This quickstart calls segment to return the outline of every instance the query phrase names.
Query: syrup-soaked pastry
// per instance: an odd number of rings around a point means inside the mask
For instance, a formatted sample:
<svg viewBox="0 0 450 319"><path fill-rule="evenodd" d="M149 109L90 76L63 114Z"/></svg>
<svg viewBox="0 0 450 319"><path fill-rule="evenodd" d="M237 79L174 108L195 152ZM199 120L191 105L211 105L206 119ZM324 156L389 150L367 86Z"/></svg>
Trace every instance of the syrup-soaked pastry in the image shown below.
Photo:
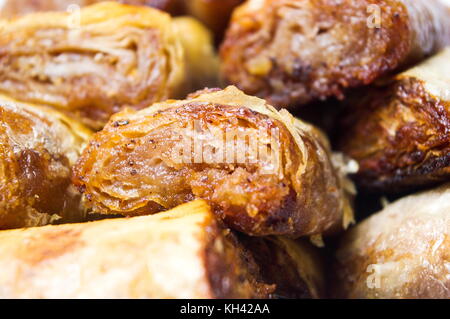
<svg viewBox="0 0 450 319"><path fill-rule="evenodd" d="M273 285L266 284L260 280L259 270L251 255L242 248L233 234L218 222L205 202L197 201L175 208L171 211L151 216L113 219L77 224L56 225L0 232L0 298L183 298L268 298L274 289Z"/></svg>
<svg viewBox="0 0 450 319"><path fill-rule="evenodd" d="M450 299L450 184L401 199L389 205L385 209L362 222L345 235L336 255L337 260L334 272L337 280L333 280L335 297L344 298L380 298L384 299L399 298L405 298Z"/></svg>
<svg viewBox="0 0 450 319"><path fill-rule="evenodd" d="M450 7L441 0L358 0L346 1L324 0L250 0L235 10L221 50L222 64L222 75L227 82L234 84L247 93L265 98L273 105L279 107L293 107L334 96L342 99L347 89L366 85L394 70L427 57L450 43Z"/></svg>
<svg viewBox="0 0 450 319"><path fill-rule="evenodd" d="M17 19L0 21L0 91L18 99L40 104L50 105L80 119L85 123L96 129L101 128L108 120L110 115L126 107L139 109L168 98L183 97L193 89L191 75L197 80L202 77L201 72L207 68L191 70L195 62L187 60L192 54L185 53L185 45L197 37L191 32L200 32L199 37L206 41L208 31L198 25L190 27L191 23L185 23L189 39L183 39L183 34L167 13L148 7L123 5L111 2L103 2L81 9L79 13L57 12L34 13ZM217 61L210 43L202 43L204 65L216 65ZM203 83L197 88L202 88L209 83ZM208 72L204 79L211 79Z"/></svg>
<svg viewBox="0 0 450 319"><path fill-rule="evenodd" d="M113 116L105 128L94 136L74 170L74 182L84 194L85 204L95 213L131 216L156 213L196 198L205 199L212 205L216 213L232 228L251 235L287 235L293 237L319 234L347 226L352 220L352 210L348 194L352 190L352 185L346 178L346 171L351 168L342 156L332 156L326 137L317 129L295 118L285 110L279 112L263 100L246 95L233 86L222 90L218 89L201 91L191 95L188 100L171 100L153 105L141 111L126 110Z"/></svg>
<svg viewBox="0 0 450 319"><path fill-rule="evenodd" d="M49 108L18 102L4 96L0 96L0 229L24 227L44 225L52 222L73 221L83 220L84 210L81 205L81 197L71 183L72 167L79 157L91 134L89 130L76 121Z"/></svg>
<svg viewBox="0 0 450 319"><path fill-rule="evenodd" d="M360 93L361 97L352 98L342 125L341 150L360 163L356 179L366 190L381 192L400 192L444 181L450 179L450 49L445 49L441 53L419 65L397 76L387 83Z"/></svg>

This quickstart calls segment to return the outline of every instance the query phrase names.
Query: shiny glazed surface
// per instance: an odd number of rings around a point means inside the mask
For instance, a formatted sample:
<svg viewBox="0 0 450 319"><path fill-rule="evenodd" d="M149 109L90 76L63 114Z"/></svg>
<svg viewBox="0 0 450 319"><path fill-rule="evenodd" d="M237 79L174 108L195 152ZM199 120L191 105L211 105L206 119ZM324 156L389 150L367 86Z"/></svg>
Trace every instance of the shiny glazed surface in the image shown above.
<svg viewBox="0 0 450 319"><path fill-rule="evenodd" d="M75 169L74 182L84 194L85 204L95 212L106 214L138 215L155 213L196 198L206 199L211 203L220 217L224 218L231 227L253 235L283 234L293 236L319 234L343 223L347 225L352 219L352 212L345 187L349 186L343 172L333 165L327 140L318 130L294 118L286 111L278 112L260 99L247 96L232 86L224 90L201 92L184 101L169 100L138 112L126 111L115 115L104 129L94 136ZM257 159L238 161L236 156L230 161L212 157L208 160L203 150L213 149L221 156L229 145L235 145L234 154L251 154L252 148L264 150ZM232 140L225 143L221 136L228 131L246 131L244 137L235 136ZM262 134L272 129L278 134L279 144ZM186 136L186 128L189 134L197 134L191 145L186 146L182 137ZM194 143L204 141L202 150L194 149ZM190 130L194 121L196 126L195 132ZM246 143L250 139L255 143Z"/></svg>
<svg viewBox="0 0 450 319"><path fill-rule="evenodd" d="M81 198L71 184L71 170L92 133L80 124L51 109L18 102L0 95L0 229L35 226L44 225L62 219L62 221L82 221L84 211L80 205Z"/></svg>

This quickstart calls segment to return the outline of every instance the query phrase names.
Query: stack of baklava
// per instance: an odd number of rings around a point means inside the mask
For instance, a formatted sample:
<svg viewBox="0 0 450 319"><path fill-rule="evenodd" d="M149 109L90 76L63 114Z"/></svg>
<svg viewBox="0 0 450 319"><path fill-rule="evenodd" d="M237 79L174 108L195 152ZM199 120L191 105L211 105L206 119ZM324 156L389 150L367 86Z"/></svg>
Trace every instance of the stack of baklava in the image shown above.
<svg viewBox="0 0 450 319"><path fill-rule="evenodd" d="M450 7L441 0L370 0L342 1L284 0L56 1L4 1L0 16L0 298L450 298L450 183L450 131L450 48ZM366 197L385 206L374 215Z"/></svg>

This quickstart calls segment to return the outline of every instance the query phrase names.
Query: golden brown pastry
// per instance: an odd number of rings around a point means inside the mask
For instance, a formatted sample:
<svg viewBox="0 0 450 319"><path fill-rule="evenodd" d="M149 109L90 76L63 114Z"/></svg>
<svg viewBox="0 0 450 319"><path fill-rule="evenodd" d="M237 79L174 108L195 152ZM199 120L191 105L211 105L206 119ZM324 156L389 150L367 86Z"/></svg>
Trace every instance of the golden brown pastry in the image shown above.
<svg viewBox="0 0 450 319"><path fill-rule="evenodd" d="M359 171L356 177L359 183L367 189L374 191L402 191L447 180L450 176L450 48L416 67L398 75L386 84L374 88L362 94L360 98L354 98L342 128L341 149L350 156L359 162Z"/></svg>
<svg viewBox="0 0 450 319"><path fill-rule="evenodd" d="M323 0L249 0L234 12L231 24L221 49L222 65L222 74L227 81L236 85L247 93L265 98L273 105L280 107L291 107L332 96L342 98L347 88L359 87L371 83L376 79L399 67L422 59L450 43L450 8L440 0L363 0L345 1Z"/></svg>
<svg viewBox="0 0 450 319"><path fill-rule="evenodd" d="M184 45L197 37L191 34L187 40L182 40L183 34L169 16L161 11L145 7L129 6L111 2L106 2L83 8L78 15L64 12L36 13L18 19L0 21L0 92L6 93L19 99L52 106L82 120L93 128L101 128L112 114L126 107L143 108L155 102L171 98L184 96L191 91L193 82L188 70L194 74L197 81L200 77L203 69L193 71L187 67L196 63L188 60L191 55L185 52ZM208 52L208 43L202 43L202 47L206 49L203 55L205 65L216 65L216 60L211 47ZM187 30L189 34L193 32L201 32L200 39L207 40L207 31L197 25ZM204 79L210 79L209 70ZM202 88L208 83L204 83L198 88Z"/></svg>
<svg viewBox="0 0 450 319"><path fill-rule="evenodd" d="M335 292L336 297L345 298L450 298L450 183L443 187L404 198L387 206L384 210L366 220L354 228L345 236L337 253Z"/></svg>
<svg viewBox="0 0 450 319"><path fill-rule="evenodd" d="M294 118L285 110L278 112L263 100L246 95L234 87L229 87L224 90L218 89L195 93L187 100L170 100L139 111L127 110L115 115L103 130L94 136L75 169L74 182L84 194L86 204L95 213L124 215L129 216L156 213L196 198L202 198L212 204L217 214L233 228L251 235L288 235L292 237L320 234L337 226L347 225L352 220L352 211L346 191L350 186L343 173L345 168L336 167L332 162L327 139L315 128Z"/></svg>
<svg viewBox="0 0 450 319"><path fill-rule="evenodd" d="M158 215L126 219L122 218L78 224L69 224L0 232L0 298L267 298L273 289L273 285L266 285L258 279L258 268L250 255L244 251L231 233L217 222L209 207L202 201L196 201Z"/></svg>
<svg viewBox="0 0 450 319"><path fill-rule="evenodd" d="M83 210L80 205L81 197L71 183L71 170L88 140L91 132L75 121L51 109L30 104L21 103L0 95L0 229L45 225L52 222L61 221L75 221L83 218Z"/></svg>
<svg viewBox="0 0 450 319"><path fill-rule="evenodd" d="M255 259L260 269L260 272L265 282L275 285L274 298L291 299L313 299L326 298L325 279L325 273L321 257L316 248L309 243L303 240L293 240L282 237L256 237L240 236L239 240Z"/></svg>
<svg viewBox="0 0 450 319"><path fill-rule="evenodd" d="M105 2L108 0L2 0L0 3L0 16L10 18L36 12L47 11L68 11L73 10L77 6L82 7L98 3L99 2ZM180 0L121 0L116 2L133 5L149 6L172 13L180 13L183 7Z"/></svg>

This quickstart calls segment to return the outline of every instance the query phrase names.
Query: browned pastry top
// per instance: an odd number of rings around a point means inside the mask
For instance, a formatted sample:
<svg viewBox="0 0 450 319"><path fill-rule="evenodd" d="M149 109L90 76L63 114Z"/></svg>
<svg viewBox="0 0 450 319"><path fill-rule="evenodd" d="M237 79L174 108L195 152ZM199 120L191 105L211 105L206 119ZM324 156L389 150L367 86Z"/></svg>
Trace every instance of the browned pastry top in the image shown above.
<svg viewBox="0 0 450 319"><path fill-rule="evenodd" d="M343 98L346 88L357 87L371 83L376 79L406 63L422 59L450 42L450 9L436 0L360 0L354 1L312 0L250 0L236 10L221 50L223 76L229 82L236 85L247 93L266 98L273 105L280 107L296 106L332 96Z"/></svg>
<svg viewBox="0 0 450 319"><path fill-rule="evenodd" d="M341 223L347 224L351 219L351 211L340 171L332 164L327 140L318 130L294 118L288 112L278 112L263 100L245 95L233 86L224 90L201 92L184 101L169 101L152 106L139 112L125 111L114 116L104 130L96 134L80 160L75 170L75 182L85 194L86 203L94 212L132 215L153 213L172 207L196 197L206 199L212 203L219 215L235 228L250 234L285 234L293 236L319 234ZM198 138L190 144L184 139L191 134ZM225 139L230 131L233 135L231 142ZM204 150L213 150L215 155L208 155ZM203 141L199 150L194 146ZM245 132L243 138L239 132ZM226 153L231 150L231 157Z"/></svg>
<svg viewBox="0 0 450 319"><path fill-rule="evenodd" d="M229 230L225 229L214 217L209 206L203 201L195 201L158 215L132 218L112 219L86 223L38 227L0 232L0 263L2 270L0 274L0 298L268 298L275 287L260 280L258 268L253 259L240 245Z"/></svg>
<svg viewBox="0 0 450 319"><path fill-rule="evenodd" d="M444 181L450 176L450 69L449 64L450 48L425 62L397 76L386 85L372 88L363 96L354 98L342 127L341 148L344 152L359 162L360 169L356 177L359 183L367 189L378 191L400 191Z"/></svg>

